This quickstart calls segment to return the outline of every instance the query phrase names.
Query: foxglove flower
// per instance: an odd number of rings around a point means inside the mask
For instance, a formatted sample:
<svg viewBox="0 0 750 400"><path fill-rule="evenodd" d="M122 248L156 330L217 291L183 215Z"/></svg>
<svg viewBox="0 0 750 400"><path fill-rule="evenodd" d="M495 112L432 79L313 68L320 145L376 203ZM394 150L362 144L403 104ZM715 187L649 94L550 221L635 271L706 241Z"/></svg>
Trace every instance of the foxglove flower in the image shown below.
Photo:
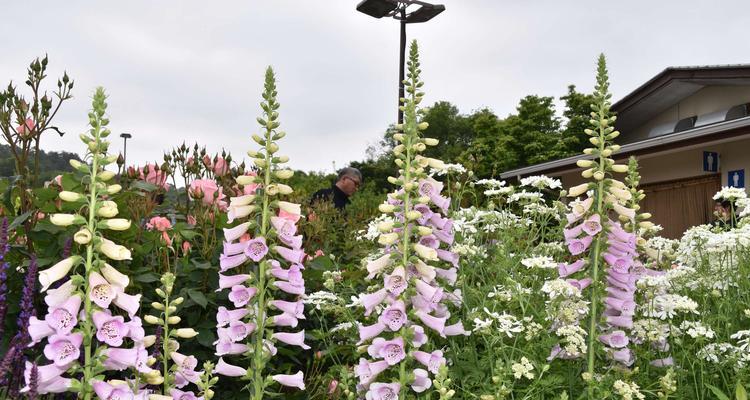
<svg viewBox="0 0 750 400"><path fill-rule="evenodd" d="M280 198L293 190L281 181L291 178L293 171L281 167L289 158L277 155L278 143L285 134L279 131L275 79L270 66L266 72L262 107L265 115L258 119L264 130L264 135L253 135L253 140L261 146L261 150L248 152L258 170L256 175L243 175L236 178L236 183L243 187L240 196L230 198L228 221L237 225L224 229L223 251L220 258L219 290L229 290L228 298L233 308L219 307L216 317L218 339L215 343L215 354L221 357L214 371L219 375L250 378L251 400L261 400L268 389L267 382L274 381L283 386L305 389L302 372L290 375L279 374L269 375L267 367L271 365L270 359L275 355L277 343L309 349L305 342L305 331L289 332L289 328L295 328L304 317L304 307L300 297L306 292L303 275L305 254L302 248L302 236L297 235L297 224L301 214L301 205L284 201ZM244 363L240 355L251 353ZM242 235L248 235L251 240L241 241ZM225 362L223 357L231 359L231 363Z"/></svg>

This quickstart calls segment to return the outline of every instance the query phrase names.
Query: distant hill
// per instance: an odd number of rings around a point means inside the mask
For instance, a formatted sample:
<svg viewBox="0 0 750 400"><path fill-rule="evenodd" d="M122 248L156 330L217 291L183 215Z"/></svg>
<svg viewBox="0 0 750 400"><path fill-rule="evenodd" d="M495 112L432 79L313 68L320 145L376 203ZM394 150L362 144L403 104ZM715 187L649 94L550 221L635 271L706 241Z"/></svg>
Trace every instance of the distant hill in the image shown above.
<svg viewBox="0 0 750 400"><path fill-rule="evenodd" d="M42 150L40 156L40 176L38 180L39 184L43 183L50 180L55 176L59 174L70 170L69 159L75 159L80 161L80 157L76 153L66 152L46 151ZM13 176L15 172L15 162L9 146L0 144L0 177L6 177ZM33 167L33 151L30 157L30 162Z"/></svg>

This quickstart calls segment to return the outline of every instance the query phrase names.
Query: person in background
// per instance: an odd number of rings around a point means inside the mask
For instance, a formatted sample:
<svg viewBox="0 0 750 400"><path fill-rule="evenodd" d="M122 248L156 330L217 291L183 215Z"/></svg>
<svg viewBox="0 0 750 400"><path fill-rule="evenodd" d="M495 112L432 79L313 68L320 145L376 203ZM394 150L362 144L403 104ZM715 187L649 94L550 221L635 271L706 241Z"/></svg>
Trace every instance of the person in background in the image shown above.
<svg viewBox="0 0 750 400"><path fill-rule="evenodd" d="M344 210L346 206L350 203L350 197L358 190L362 183L362 174L357 168L347 167L340 170L336 181L331 188L323 189L316 192L312 195L311 204L323 201L332 202L335 208L339 210Z"/></svg>
<svg viewBox="0 0 750 400"><path fill-rule="evenodd" d="M734 219L732 215L732 203L728 200L717 200L714 205L714 211L713 213L716 218L711 225L727 230L731 229L735 227L735 223Z"/></svg>

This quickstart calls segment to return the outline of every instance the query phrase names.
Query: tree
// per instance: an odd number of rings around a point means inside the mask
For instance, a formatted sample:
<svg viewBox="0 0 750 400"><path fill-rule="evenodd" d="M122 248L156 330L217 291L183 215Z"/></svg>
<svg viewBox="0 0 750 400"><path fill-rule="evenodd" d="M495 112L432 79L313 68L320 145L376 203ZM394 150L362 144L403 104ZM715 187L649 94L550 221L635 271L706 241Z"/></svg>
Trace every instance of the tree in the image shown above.
<svg viewBox="0 0 750 400"><path fill-rule="evenodd" d="M566 119L565 128L561 131L562 140L558 142L558 147L556 150L556 158L568 157L574 155L582 153L584 148L589 147L588 138L584 131L588 126L590 117L589 114L591 110L590 106L594 101L593 95L577 92L575 85L569 85L567 94L559 99L565 102L565 109L562 116Z"/></svg>
<svg viewBox="0 0 750 400"><path fill-rule="evenodd" d="M508 131L513 139L510 143L511 147L519 156L519 163L517 167L537 164L548 160L553 156L554 148L560 137L560 120L555 114L552 97L542 97L534 95L530 95L523 98L518 105L516 116L511 116L505 120L509 124Z"/></svg>

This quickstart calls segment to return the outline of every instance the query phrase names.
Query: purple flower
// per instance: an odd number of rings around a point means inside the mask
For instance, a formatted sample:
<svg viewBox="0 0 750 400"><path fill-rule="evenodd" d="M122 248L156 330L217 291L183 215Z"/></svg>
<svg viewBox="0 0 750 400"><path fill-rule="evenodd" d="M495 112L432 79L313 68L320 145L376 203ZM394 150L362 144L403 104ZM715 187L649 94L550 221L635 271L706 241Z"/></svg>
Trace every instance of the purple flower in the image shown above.
<svg viewBox="0 0 750 400"><path fill-rule="evenodd" d="M580 259L570 264L560 263L558 266L558 270L560 278L564 278L572 274L581 270L585 265L585 259Z"/></svg>
<svg viewBox="0 0 750 400"><path fill-rule="evenodd" d="M360 325L358 329L360 339L359 344L365 341L373 338L381 334L385 330L386 326L383 322L379 321L372 325L366 326Z"/></svg>
<svg viewBox="0 0 750 400"><path fill-rule="evenodd" d="M383 288L373 293L360 295L360 300L365 308L365 316L369 316L369 314L373 311L375 307L379 305L384 301L388 294L386 288Z"/></svg>
<svg viewBox="0 0 750 400"><path fill-rule="evenodd" d="M255 262L260 262L265 256L268 252L268 248L264 237L257 237L246 242L246 247L244 251L246 256Z"/></svg>
<svg viewBox="0 0 750 400"><path fill-rule="evenodd" d="M301 347L306 350L308 350L311 348L304 343L305 331L304 330L295 333L279 332L273 333L272 336L273 338L290 345L293 345Z"/></svg>
<svg viewBox="0 0 750 400"><path fill-rule="evenodd" d="M239 377L247 375L247 371L243 368L233 365L227 363L220 357L219 361L216 365L214 371L218 374L225 376L232 377Z"/></svg>
<svg viewBox="0 0 750 400"><path fill-rule="evenodd" d="M281 300L274 300L270 302L270 304L280 310L293 316L298 319L305 319L304 314L304 304L302 300L294 302L285 301Z"/></svg>
<svg viewBox="0 0 750 400"><path fill-rule="evenodd" d="M406 311L404 302L400 300L397 300L385 309L381 314L378 322L386 326L392 331L397 331L406 323L407 319ZM368 338L376 336L375 335L368 337Z"/></svg>
<svg viewBox="0 0 750 400"><path fill-rule="evenodd" d="M17 321L18 331L22 336L24 344L29 340L28 329L30 318L36 316L36 311L34 305L34 299L36 295L36 283L38 268L36 257L32 255L25 277L20 304L20 310Z"/></svg>
<svg viewBox="0 0 750 400"><path fill-rule="evenodd" d="M67 335L53 335L49 338L49 342L44 348L44 354L47 359L53 361L54 365L62 369L66 369L70 364L78 359L80 355L80 349L83 339L83 334L79 332Z"/></svg>
<svg viewBox="0 0 750 400"><path fill-rule="evenodd" d="M632 315L627 315L623 316L607 316L605 321L611 325L622 328L632 329L633 325Z"/></svg>
<svg viewBox="0 0 750 400"><path fill-rule="evenodd" d="M404 268L400 266L394 269L392 273L384 278L384 284L385 288L388 292L394 296L398 296L407 288L408 284Z"/></svg>
<svg viewBox="0 0 750 400"><path fill-rule="evenodd" d="M299 390L304 390L305 388L302 371L298 371L295 375L286 375L280 374L274 375L270 378L284 386L291 387L295 387L301 389Z"/></svg>
<svg viewBox="0 0 750 400"><path fill-rule="evenodd" d="M238 320L234 321L231 321L228 328L217 328L217 334L219 341L224 340L224 341L237 342L245 338L253 332L255 331L256 327L255 323L247 322L247 323Z"/></svg>
<svg viewBox="0 0 750 400"><path fill-rule="evenodd" d="M455 336L460 335L469 336L471 333L465 330L461 322L460 321L454 324L445 326L442 333L446 336Z"/></svg>
<svg viewBox="0 0 750 400"><path fill-rule="evenodd" d="M396 382L388 384L384 383L372 383L368 392L366 393L365 398L367 400L395 400L399 398L400 388L400 384Z"/></svg>
<svg viewBox="0 0 750 400"><path fill-rule="evenodd" d="M134 399L134 394L126 382L114 384L114 385L103 381L94 381L92 385L95 392L100 399Z"/></svg>
<svg viewBox="0 0 750 400"><path fill-rule="evenodd" d="M423 311L419 310L415 314L420 320L423 324L439 333L441 336L445 336L444 333L445 323L447 318L444 318L432 316Z"/></svg>
<svg viewBox="0 0 750 400"><path fill-rule="evenodd" d="M618 330L612 332L608 334L600 335L599 340L604 344L609 347L616 348L623 348L629 344L629 339L627 335L624 331Z"/></svg>
<svg viewBox="0 0 750 400"><path fill-rule="evenodd" d="M573 239L566 241L568 246L569 252L573 255L578 255L582 253L587 250L592 242L593 238L592 236L586 236L580 239Z"/></svg>
<svg viewBox="0 0 750 400"><path fill-rule="evenodd" d="M594 214L582 222L582 228L585 233L590 236L593 236L600 232L601 232L602 228L601 223L601 219L599 214Z"/></svg>
<svg viewBox="0 0 750 400"><path fill-rule="evenodd" d="M234 255L230 255L220 254L220 272L224 272L231 269L235 268L241 265L247 261L248 257L245 253L241 253Z"/></svg>
<svg viewBox="0 0 750 400"><path fill-rule="evenodd" d="M96 336L98 340L105 343L110 346L117 347L122 346L124 338L128 333L128 328L122 316L112 316L110 310L108 310L93 312L92 319L97 330Z"/></svg>
<svg viewBox="0 0 750 400"><path fill-rule="evenodd" d="M419 393L423 392L431 387L432 383L431 379L429 377L428 372L417 367L414 371L414 379L411 384L412 389L416 392Z"/></svg>
<svg viewBox="0 0 750 400"><path fill-rule="evenodd" d="M201 396L202 397L198 397L192 392L186 391L182 391L178 389L173 389L169 392L173 400L201 400L205 399Z"/></svg>
<svg viewBox="0 0 750 400"><path fill-rule="evenodd" d="M293 315L285 313L281 313L283 314L276 315L272 317L272 321L273 325L278 326L283 326L295 328L298 324L298 320Z"/></svg>
<svg viewBox="0 0 750 400"><path fill-rule="evenodd" d="M233 286L229 295L228 294L228 299L234 303L235 307L242 307L248 304L249 301L254 297L258 290L254 287L249 288L245 286L240 285Z"/></svg>
<svg viewBox="0 0 750 400"><path fill-rule="evenodd" d="M245 308L237 309L233 310L229 310L222 306L221 305L218 309L216 316L217 320L217 326L221 327L225 326L233 321L238 321L249 313L249 310Z"/></svg>
<svg viewBox="0 0 750 400"><path fill-rule="evenodd" d="M138 371L144 373L148 373L153 370L147 365L148 354L144 347L142 345L129 349L125 348L108 348L103 353L106 357L104 363L105 369L122 371L128 368L134 368Z"/></svg>
<svg viewBox="0 0 750 400"><path fill-rule="evenodd" d="M359 378L360 384L364 386L369 385L370 382L389 367L389 364L384 360L371 362L363 358L360 358L359 363L354 369L355 376Z"/></svg>
<svg viewBox="0 0 750 400"><path fill-rule="evenodd" d="M436 350L431 353L428 353L420 351L414 351L412 354L416 360L426 367L431 372L434 374L438 373L440 367L446 364L446 360L443 355L443 352L439 350Z"/></svg>
<svg viewBox="0 0 750 400"><path fill-rule="evenodd" d="M215 291L221 291L221 290L230 288L237 285L242 285L251 279L251 275L247 274L239 274L230 276L219 273L219 288Z"/></svg>
<svg viewBox="0 0 750 400"><path fill-rule="evenodd" d="M404 341L402 337L398 337L389 341L382 338L376 338L368 348L368 353L375 358L382 358L391 366L397 364L405 358L406 354L404 348Z"/></svg>
<svg viewBox="0 0 750 400"><path fill-rule="evenodd" d="M102 308L108 308L110 304L118 294L118 289L122 292L122 288L111 285L107 280L96 271L92 271L89 275L89 298L98 306Z"/></svg>
<svg viewBox="0 0 750 400"><path fill-rule="evenodd" d="M33 385L37 394L59 393L67 391L70 386L71 380L60 376L67 370L63 368L60 368L53 364L49 364L44 366L37 366L27 361L25 363L24 377L27 384L20 392L30 392ZM36 377L32 380L32 371L36 368Z"/></svg>
<svg viewBox="0 0 750 400"><path fill-rule="evenodd" d="M197 383L200 379L200 374L194 370L197 367L198 361L194 356L186 356L177 352L171 352L171 359L175 362L177 369L175 372L175 386L182 389L188 382L193 383Z"/></svg>
<svg viewBox="0 0 750 400"><path fill-rule="evenodd" d="M274 246L274 251L276 252L283 258L290 263L295 264L300 264L304 261L305 254L302 250L296 249L291 249L281 246Z"/></svg>
<svg viewBox="0 0 750 400"><path fill-rule="evenodd" d="M60 305L57 307L51 308L45 318L46 323L58 334L69 334L77 323L77 317L82 299L78 296L72 296Z"/></svg>

